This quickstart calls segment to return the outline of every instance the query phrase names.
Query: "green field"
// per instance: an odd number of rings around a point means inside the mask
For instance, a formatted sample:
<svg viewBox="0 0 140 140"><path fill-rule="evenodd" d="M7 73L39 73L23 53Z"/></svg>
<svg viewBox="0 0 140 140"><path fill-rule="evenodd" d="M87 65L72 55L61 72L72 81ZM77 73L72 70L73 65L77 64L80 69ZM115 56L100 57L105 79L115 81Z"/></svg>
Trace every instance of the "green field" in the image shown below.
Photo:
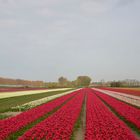
<svg viewBox="0 0 140 140"><path fill-rule="evenodd" d="M73 90L74 89L68 89L70 90L56 91L52 91L44 93L41 93L29 95L22 96L12 97L8 98L0 99L0 112L3 113L1 112L6 112L11 110L11 106L12 107L24 104L28 102L40 99L46 97L62 93Z"/></svg>

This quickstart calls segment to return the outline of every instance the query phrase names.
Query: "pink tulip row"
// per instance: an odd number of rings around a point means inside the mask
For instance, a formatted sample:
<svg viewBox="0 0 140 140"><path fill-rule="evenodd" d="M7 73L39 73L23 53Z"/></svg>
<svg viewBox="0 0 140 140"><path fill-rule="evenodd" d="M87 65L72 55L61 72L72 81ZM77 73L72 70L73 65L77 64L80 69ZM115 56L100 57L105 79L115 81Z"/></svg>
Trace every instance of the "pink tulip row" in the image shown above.
<svg viewBox="0 0 140 140"><path fill-rule="evenodd" d="M129 105L114 98L110 96L97 91L95 91L98 96L100 97L107 103L117 112L127 120L132 123L138 128L140 128L140 109L138 109Z"/></svg>
<svg viewBox="0 0 140 140"><path fill-rule="evenodd" d="M124 89L118 88L120 89L116 88L101 88L101 89L113 91L118 92L120 92L131 95L140 96L140 90L128 89Z"/></svg>
<svg viewBox="0 0 140 140"><path fill-rule="evenodd" d="M137 138L133 135L131 131L124 123L112 113L100 99L94 94L93 90L89 90L87 96L86 113L86 127L85 140L136 140Z"/></svg>
<svg viewBox="0 0 140 140"><path fill-rule="evenodd" d="M66 101L80 92L81 91L76 91L72 93L61 97L47 103L32 109L24 112L14 117L4 120L0 120L0 140L2 140L6 138L11 134L13 134L13 133L18 131L19 130L32 122L33 122L49 112L61 105Z"/></svg>
<svg viewBox="0 0 140 140"><path fill-rule="evenodd" d="M35 140L33 139L40 140L44 139L47 140L69 140L71 136L73 129L75 123L78 118L81 111L82 105L85 95L84 90L82 90L80 94L77 95L60 109L55 113L49 117L45 120L35 126L28 131L22 136L18 139L21 140L30 140L28 139Z"/></svg>

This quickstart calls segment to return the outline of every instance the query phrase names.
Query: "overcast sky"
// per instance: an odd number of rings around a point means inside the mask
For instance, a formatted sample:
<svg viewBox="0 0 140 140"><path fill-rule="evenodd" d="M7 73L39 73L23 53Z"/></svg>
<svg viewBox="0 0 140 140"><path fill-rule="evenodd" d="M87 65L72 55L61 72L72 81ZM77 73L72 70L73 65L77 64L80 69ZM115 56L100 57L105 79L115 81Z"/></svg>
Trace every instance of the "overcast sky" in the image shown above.
<svg viewBox="0 0 140 140"><path fill-rule="evenodd" d="M20 78L25 79L35 80L56 81L60 76L64 76L73 81L78 75L89 75L96 81L100 81L101 79L108 80L136 79L140 80L140 0L0 0L0 77Z"/></svg>

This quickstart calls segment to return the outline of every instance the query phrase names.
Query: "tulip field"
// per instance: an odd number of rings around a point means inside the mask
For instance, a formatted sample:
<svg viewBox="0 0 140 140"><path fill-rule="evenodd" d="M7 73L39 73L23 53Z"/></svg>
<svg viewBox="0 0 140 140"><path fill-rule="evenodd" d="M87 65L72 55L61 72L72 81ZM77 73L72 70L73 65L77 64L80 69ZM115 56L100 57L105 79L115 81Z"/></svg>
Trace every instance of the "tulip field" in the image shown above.
<svg viewBox="0 0 140 140"><path fill-rule="evenodd" d="M87 119L86 126L86 134L85 139L88 140L98 140L107 139L105 140L111 139L115 139L119 140L123 139L131 140L135 139L135 137L130 130L131 129L128 129L126 125L120 120L111 112L108 109L96 95L89 91L89 93L87 97L87 113L86 111L87 116L86 121Z"/></svg>
<svg viewBox="0 0 140 140"><path fill-rule="evenodd" d="M135 125L140 129L140 109L136 108L122 102L117 100L114 98L107 95L103 94L99 92L96 92L96 94L100 97L112 107L116 111L127 120L134 124Z"/></svg>
<svg viewBox="0 0 140 140"><path fill-rule="evenodd" d="M103 93L95 89L88 88L78 89L79 90L72 91L68 94L63 95L57 98L20 113L20 114L0 121L0 140L59 140L140 140L140 109L130 105L117 99L113 97ZM83 125L79 124L81 118L86 119L84 120L85 124L84 127L80 133L83 139L76 137L78 130ZM83 113L84 113L86 117L82 118ZM82 114L83 107L86 107ZM133 129L130 124L135 128Z"/></svg>
<svg viewBox="0 0 140 140"><path fill-rule="evenodd" d="M113 91L120 92L131 95L140 96L140 90L133 89L129 89L117 88L100 88L103 89Z"/></svg>
<svg viewBox="0 0 140 140"><path fill-rule="evenodd" d="M132 105L137 107L140 108L140 96L136 96L131 94L127 94L119 92L108 90L101 89L97 88L99 89L96 88L95 90L108 95L117 99L125 102Z"/></svg>

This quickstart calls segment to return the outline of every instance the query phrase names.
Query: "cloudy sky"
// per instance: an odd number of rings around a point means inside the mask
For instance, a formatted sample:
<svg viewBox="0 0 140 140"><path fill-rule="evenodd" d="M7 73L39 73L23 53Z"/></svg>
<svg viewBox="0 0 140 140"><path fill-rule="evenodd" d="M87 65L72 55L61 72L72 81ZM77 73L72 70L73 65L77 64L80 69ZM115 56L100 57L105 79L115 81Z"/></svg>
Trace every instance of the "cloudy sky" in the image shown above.
<svg viewBox="0 0 140 140"><path fill-rule="evenodd" d="M0 0L0 77L6 77L27 79L34 80L56 81L60 76L64 76L73 81L78 75L89 75L96 81L103 79L107 80L136 79L140 80L140 0Z"/></svg>

